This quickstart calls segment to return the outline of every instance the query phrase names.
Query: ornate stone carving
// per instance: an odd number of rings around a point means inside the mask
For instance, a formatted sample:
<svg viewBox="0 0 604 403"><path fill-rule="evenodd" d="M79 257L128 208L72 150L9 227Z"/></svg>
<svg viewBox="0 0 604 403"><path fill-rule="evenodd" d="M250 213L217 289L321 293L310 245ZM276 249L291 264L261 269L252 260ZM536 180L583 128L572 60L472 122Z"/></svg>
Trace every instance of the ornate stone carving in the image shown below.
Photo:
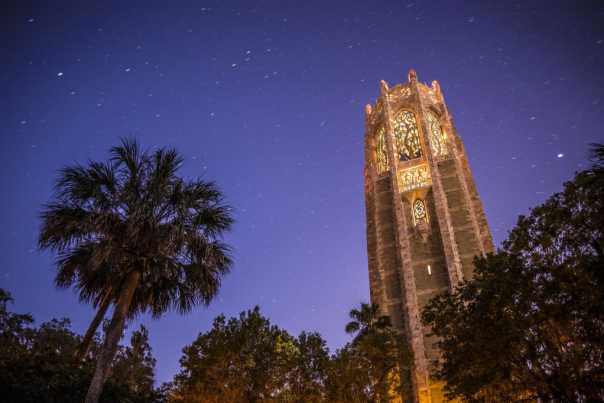
<svg viewBox="0 0 604 403"><path fill-rule="evenodd" d="M400 177L400 192L405 192L420 188L427 187L431 185L431 181L427 164L422 164L400 171L399 175Z"/></svg>

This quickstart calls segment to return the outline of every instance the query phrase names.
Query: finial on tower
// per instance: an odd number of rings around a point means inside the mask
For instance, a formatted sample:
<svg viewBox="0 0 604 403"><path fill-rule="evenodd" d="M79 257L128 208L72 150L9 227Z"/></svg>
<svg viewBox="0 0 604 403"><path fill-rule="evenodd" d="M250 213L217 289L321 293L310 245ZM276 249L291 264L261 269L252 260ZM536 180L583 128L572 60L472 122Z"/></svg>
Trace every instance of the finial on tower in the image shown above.
<svg viewBox="0 0 604 403"><path fill-rule="evenodd" d="M417 80L417 75L416 71L412 68L411 68L408 73L408 81L411 82L416 82Z"/></svg>
<svg viewBox="0 0 604 403"><path fill-rule="evenodd" d="M435 93L439 98L442 96L441 91L440 85L438 81L437 80L433 80L432 83L432 88Z"/></svg>
<svg viewBox="0 0 604 403"><path fill-rule="evenodd" d="M388 93L389 87L386 81L381 79L380 84L381 95L385 95Z"/></svg>
<svg viewBox="0 0 604 403"><path fill-rule="evenodd" d="M372 112L372 108L371 104L366 104L365 109L365 113L367 118L368 117L370 116Z"/></svg>

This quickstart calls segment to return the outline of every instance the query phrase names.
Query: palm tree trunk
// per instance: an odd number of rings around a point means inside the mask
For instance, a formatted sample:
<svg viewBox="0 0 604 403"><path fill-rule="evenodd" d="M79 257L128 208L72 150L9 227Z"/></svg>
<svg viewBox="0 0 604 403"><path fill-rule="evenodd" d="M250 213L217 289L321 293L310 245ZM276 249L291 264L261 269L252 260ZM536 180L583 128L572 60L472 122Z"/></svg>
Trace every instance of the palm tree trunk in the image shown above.
<svg viewBox="0 0 604 403"><path fill-rule="evenodd" d="M111 289L108 289L100 305L98 310L85 335L75 355L77 361L81 361L87 353L90 347L92 340L97 329L103 319L104 318L111 301L110 297Z"/></svg>
<svg viewBox="0 0 604 403"><path fill-rule="evenodd" d="M140 272L134 270L127 277L124 289L121 292L113 313L112 319L106 334L104 343L98 358L94 374L86 396L85 403L98 403L109 367L116 353L119 341L121 337L130 305L136 288L140 278Z"/></svg>

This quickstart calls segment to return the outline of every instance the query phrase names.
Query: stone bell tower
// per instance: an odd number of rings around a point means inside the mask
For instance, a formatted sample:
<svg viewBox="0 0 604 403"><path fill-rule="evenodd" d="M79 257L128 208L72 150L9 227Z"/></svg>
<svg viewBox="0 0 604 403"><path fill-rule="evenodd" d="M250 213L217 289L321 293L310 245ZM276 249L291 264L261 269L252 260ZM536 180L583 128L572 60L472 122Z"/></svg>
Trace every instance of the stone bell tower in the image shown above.
<svg viewBox="0 0 604 403"><path fill-rule="evenodd" d="M413 401L434 403L444 401L442 383L432 378L432 362L439 358L439 352L433 346L435 340L429 336L430 330L422 326L420 317L422 309L430 299L438 293L453 289L460 280L472 278L474 256L493 251L492 240L480 199L477 192L462 141L457 134L437 80L430 86L418 82L416 72L410 69L407 82L391 88L382 80L380 95L374 105L366 105L365 160L365 187L368 259L371 301L379 306L405 338L413 359L410 365L410 389Z"/></svg>

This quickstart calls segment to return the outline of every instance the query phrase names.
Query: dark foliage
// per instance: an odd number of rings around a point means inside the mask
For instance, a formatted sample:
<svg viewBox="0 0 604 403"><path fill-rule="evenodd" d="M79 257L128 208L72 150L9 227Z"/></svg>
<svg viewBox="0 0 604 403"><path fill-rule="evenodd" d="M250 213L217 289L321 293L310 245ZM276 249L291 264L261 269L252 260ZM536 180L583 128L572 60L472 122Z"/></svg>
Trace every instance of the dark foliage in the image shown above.
<svg viewBox="0 0 604 403"><path fill-rule="evenodd" d="M71 331L69 320L65 319L49 321L35 328L33 318L29 315L16 314L8 310L8 303L12 300L8 293L0 288L0 395L3 401L14 403L81 403L84 399L94 368L94 359L99 347L98 342L94 342L89 357L82 361L74 360L74 354L81 340L80 336ZM147 330L142 326L138 331L133 332L130 347L120 347L109 378L101 398L101 402L117 402L136 403L159 402L162 395L154 389L153 382L155 360L152 357L147 338Z"/></svg>
<svg viewBox="0 0 604 403"><path fill-rule="evenodd" d="M247 402L294 402L298 403L329 402L383 402L400 392L400 380L399 363L405 358L401 354L399 339L390 326L388 318L380 315L376 306L362 304L360 310L355 309L351 311L352 322L346 328L355 335L354 340L331 357L324 341L319 334L302 332L297 338L291 336L284 330L270 324L269 320L262 316L258 308L240 314L238 318L217 317L211 330L202 334L189 346L185 347L181 361L181 371L167 388L168 402L203 402L224 403Z"/></svg>
<svg viewBox="0 0 604 403"><path fill-rule="evenodd" d="M393 398L400 395L403 390L408 391L407 384L408 375L403 370L407 365L409 358L402 338L391 326L389 317L381 315L378 305L362 303L359 309L351 309L350 314L351 321L347 324L345 329L347 333L354 335L352 342L336 352L331 362L329 374L327 378L328 401L337 402L389 402Z"/></svg>
<svg viewBox="0 0 604 403"><path fill-rule="evenodd" d="M443 352L443 360L439 375L447 382L449 395L472 401L533 401L537 398L549 402L595 402L604 400L604 146L599 145L594 148L594 164L592 168L578 173L572 181L565 183L563 191L555 194L526 217L522 215L497 254L477 259L474 279L461 285L453 295L443 295L431 301L424 312L423 319L440 338L439 345Z"/></svg>
<svg viewBox="0 0 604 403"><path fill-rule="evenodd" d="M55 200L44 207L39 242L40 246L58 252L56 283L58 287L75 287L82 301L98 305L108 289L117 299L128 274L133 271L141 272L140 284L135 291L128 313L132 316L139 312L148 312L157 317L172 307L180 312L186 312L199 303L208 304L218 291L221 278L230 268L229 248L218 239L221 234L229 229L232 223L229 207L223 204L222 195L214 183L198 180L187 182L177 176L177 172L182 163L182 157L173 149L160 149L151 154L142 151L134 140L125 140L122 145L112 148L109 162L91 162L86 166L77 165L63 168L57 181Z"/></svg>
<svg viewBox="0 0 604 403"><path fill-rule="evenodd" d="M142 151L134 140L124 140L121 145L111 149L111 158L106 162L91 162L86 166L77 165L64 168L57 179L55 199L44 207L38 245L58 253L56 283L57 287L75 287L81 300L99 308L87 335L92 335L110 304L114 304L113 315L107 330L101 353L97 355L97 363L86 403L97 403L127 319L147 311L157 318L171 308L181 313L189 312L195 305L209 303L217 294L222 277L230 270L229 247L220 241L220 236L231 227L232 220L229 208L223 204L221 193L213 183L200 180L185 181L176 174L183 160L174 149L160 149L152 153ZM78 357L86 352L89 336L79 352Z"/></svg>
<svg viewBox="0 0 604 403"><path fill-rule="evenodd" d="M256 307L253 311L242 312L238 318L231 318L227 321L223 315L215 319L211 330L201 334L191 345L184 348L181 361L182 370L176 377L170 393L171 401L178 402L305 402L320 401L325 366L328 356L324 341L316 334L303 334L296 340L285 331L271 324Z"/></svg>

